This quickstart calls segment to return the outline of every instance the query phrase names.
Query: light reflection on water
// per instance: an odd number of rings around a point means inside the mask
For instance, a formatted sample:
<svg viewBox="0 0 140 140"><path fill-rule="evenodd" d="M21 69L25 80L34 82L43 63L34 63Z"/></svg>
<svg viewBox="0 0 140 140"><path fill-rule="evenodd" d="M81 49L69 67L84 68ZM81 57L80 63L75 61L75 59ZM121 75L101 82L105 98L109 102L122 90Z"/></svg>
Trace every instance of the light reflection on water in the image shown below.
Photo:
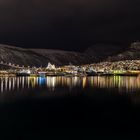
<svg viewBox="0 0 140 140"><path fill-rule="evenodd" d="M96 77L48 77L44 78L38 77L10 77L0 78L0 91L1 93L6 92L15 91L19 91L25 89L25 90L28 89L40 88L44 87L52 90L56 90L54 89L59 86L63 87L67 87L71 90L72 88L77 87L83 88L83 89L87 87L96 88L102 88L111 89L111 90L115 88L116 90L117 88L119 92L127 92L125 93L136 91L140 89L140 77L126 77L120 76L98 77L94 76Z"/></svg>

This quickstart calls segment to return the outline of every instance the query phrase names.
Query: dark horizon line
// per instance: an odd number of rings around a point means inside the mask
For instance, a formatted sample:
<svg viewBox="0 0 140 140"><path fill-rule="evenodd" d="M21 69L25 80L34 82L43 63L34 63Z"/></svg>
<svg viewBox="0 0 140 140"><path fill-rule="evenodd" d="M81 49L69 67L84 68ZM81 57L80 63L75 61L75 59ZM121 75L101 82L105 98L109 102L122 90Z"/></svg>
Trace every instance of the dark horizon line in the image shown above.
<svg viewBox="0 0 140 140"><path fill-rule="evenodd" d="M133 41L128 42L130 43L126 43L111 41L98 41L92 44L93 45L88 45L84 47L79 47L82 45L80 45L76 48L75 49L73 48L61 47L63 48L59 47L61 48L57 47L56 48L54 47L50 47L46 48L48 47L43 47L43 45L40 45L39 47L32 45L34 44L27 46L28 45L23 45L19 43L9 42L0 42L0 45L2 45L20 48L27 49L44 49L55 50L70 51L84 52L85 51L89 48L97 45L110 45L114 46L112 45L122 48L126 48L130 46L131 44L132 43L137 42L140 40L135 40Z"/></svg>

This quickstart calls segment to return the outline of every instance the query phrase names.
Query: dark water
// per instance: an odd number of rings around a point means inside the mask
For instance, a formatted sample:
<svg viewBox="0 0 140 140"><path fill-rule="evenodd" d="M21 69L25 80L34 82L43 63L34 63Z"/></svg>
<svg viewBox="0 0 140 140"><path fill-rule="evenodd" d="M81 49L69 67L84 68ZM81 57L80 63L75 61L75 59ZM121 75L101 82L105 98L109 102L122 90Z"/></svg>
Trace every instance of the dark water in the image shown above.
<svg viewBox="0 0 140 140"><path fill-rule="evenodd" d="M140 119L140 77L127 77L114 76L110 77L50 77L42 78L26 77L22 77L0 78L0 128L11 134L15 132L24 136L27 134L33 136L36 134L42 135L46 133L48 129L56 128L56 131L58 131L62 128L69 128L68 132L72 132L76 127L76 134L78 133L77 128L82 133L84 133L86 128L90 128L92 133L90 133L100 137L100 134L117 136L120 135L126 136L134 138L134 136L139 135Z"/></svg>

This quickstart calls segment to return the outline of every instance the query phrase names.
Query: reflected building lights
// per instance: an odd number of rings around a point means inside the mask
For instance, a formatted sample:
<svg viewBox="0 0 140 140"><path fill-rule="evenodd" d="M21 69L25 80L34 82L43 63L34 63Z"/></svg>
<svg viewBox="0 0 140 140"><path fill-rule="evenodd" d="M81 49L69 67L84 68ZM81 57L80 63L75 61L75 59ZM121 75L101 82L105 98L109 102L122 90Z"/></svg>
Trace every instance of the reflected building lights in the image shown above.
<svg viewBox="0 0 140 140"><path fill-rule="evenodd" d="M12 90L14 90L15 86L15 78L11 78L12 82Z"/></svg>
<svg viewBox="0 0 140 140"><path fill-rule="evenodd" d="M82 87L85 88L86 87L86 83L87 81L86 77L83 77L82 82Z"/></svg>
<svg viewBox="0 0 140 140"><path fill-rule="evenodd" d="M22 84L20 86L23 90L24 88L24 78L25 77L21 78L20 84Z"/></svg>
<svg viewBox="0 0 140 140"><path fill-rule="evenodd" d="M84 88L88 86L94 88L98 87L99 88L106 88L108 89L113 88L117 88L121 93L121 91L132 92L138 89L140 89L140 77L125 77L117 76L103 77L105 76L99 77L59 77L49 77L49 76L45 78L37 77L14 77L6 78L8 77L2 78L0 78L0 93L8 91L24 89L37 88L45 87L51 90L51 89L55 90L54 89L59 86L62 87L68 87L70 90L75 87L79 87Z"/></svg>
<svg viewBox="0 0 140 140"><path fill-rule="evenodd" d="M19 89L19 82L20 82L18 77L16 83L17 81L17 89Z"/></svg>
<svg viewBox="0 0 140 140"><path fill-rule="evenodd" d="M27 82L26 80L27 84L28 89L30 86L30 81L29 83L30 77L27 77Z"/></svg>
<svg viewBox="0 0 140 140"><path fill-rule="evenodd" d="M54 76L52 79L52 87L55 87L56 83L55 84L56 80Z"/></svg>
<svg viewBox="0 0 140 140"><path fill-rule="evenodd" d="M1 94L4 90L4 86L3 81L4 83L3 79L0 79L1 85Z"/></svg>
<svg viewBox="0 0 140 140"><path fill-rule="evenodd" d="M6 77L5 82L5 89L7 92L7 88L8 80Z"/></svg>
<svg viewBox="0 0 140 140"><path fill-rule="evenodd" d="M11 86L12 82L10 77L9 82L9 91L11 91Z"/></svg>

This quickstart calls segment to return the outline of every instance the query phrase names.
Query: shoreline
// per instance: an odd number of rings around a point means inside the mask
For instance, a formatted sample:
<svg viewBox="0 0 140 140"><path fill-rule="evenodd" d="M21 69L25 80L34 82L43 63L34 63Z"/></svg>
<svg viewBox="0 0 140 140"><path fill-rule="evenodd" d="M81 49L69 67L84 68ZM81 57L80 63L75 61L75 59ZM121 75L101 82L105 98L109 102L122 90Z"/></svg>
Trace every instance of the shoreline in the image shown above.
<svg viewBox="0 0 140 140"><path fill-rule="evenodd" d="M97 77L95 76L100 77L108 76L106 77L117 76L131 76L129 77L134 76L136 77L140 75L140 74L134 73L124 73L114 74L108 73L110 74L100 74L88 75L84 74L86 75L74 75L70 74L66 75L51 75L39 76L38 74L28 75L18 75L18 76L15 74L0 74L0 78L5 77L43 77L41 78L45 77L43 78L48 77Z"/></svg>

